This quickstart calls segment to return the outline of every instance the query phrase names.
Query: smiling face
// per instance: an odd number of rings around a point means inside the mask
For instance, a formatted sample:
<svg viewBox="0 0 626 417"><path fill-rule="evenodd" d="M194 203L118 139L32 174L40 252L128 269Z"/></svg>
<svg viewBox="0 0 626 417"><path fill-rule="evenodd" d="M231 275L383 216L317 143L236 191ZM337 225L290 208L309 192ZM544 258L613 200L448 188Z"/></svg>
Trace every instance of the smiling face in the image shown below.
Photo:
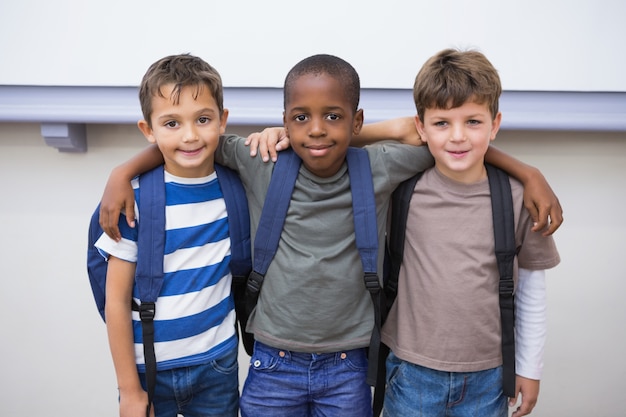
<svg viewBox="0 0 626 417"><path fill-rule="evenodd" d="M221 114L214 98L209 89L203 85L185 86L181 88L178 100L174 100L172 94L175 88L175 84L166 84L160 88L161 95L153 95L152 100L152 111L150 123L145 120L138 121L138 126L149 142L157 144L165 160L165 168L169 173L180 177L201 178L214 172L214 155L219 139L219 135L224 133L227 119L228 112L225 108Z"/></svg>
<svg viewBox="0 0 626 417"><path fill-rule="evenodd" d="M285 101L284 125L294 152L300 156L305 167L314 174L320 177L329 177L337 173L345 160L346 155L352 136L358 134L363 124L363 114L362 110L353 111L354 106L348 98L345 89L337 79L325 73L301 75L293 81Z"/></svg>
<svg viewBox="0 0 626 417"><path fill-rule="evenodd" d="M476 182L486 177L486 172L484 166L484 157L491 141L495 139L500 126L501 112L493 118L487 104L479 104L472 101L468 101L458 107L446 109L434 108L427 108L424 113L423 122L416 115L416 124L423 141L427 143L430 151L435 159L435 165L442 174L458 182L467 183Z"/></svg>

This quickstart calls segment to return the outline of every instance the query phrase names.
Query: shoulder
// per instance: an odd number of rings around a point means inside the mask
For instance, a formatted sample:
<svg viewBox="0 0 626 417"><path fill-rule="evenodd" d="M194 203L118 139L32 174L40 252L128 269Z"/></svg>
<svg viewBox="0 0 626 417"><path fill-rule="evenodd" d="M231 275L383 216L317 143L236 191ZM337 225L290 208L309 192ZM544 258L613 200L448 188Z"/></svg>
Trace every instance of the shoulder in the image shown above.
<svg viewBox="0 0 626 417"><path fill-rule="evenodd" d="M372 172L376 175L381 175L388 174L393 183L398 183L434 165L434 161L427 147L400 144L395 142L384 142L366 146L365 148L369 155L372 168Z"/></svg>

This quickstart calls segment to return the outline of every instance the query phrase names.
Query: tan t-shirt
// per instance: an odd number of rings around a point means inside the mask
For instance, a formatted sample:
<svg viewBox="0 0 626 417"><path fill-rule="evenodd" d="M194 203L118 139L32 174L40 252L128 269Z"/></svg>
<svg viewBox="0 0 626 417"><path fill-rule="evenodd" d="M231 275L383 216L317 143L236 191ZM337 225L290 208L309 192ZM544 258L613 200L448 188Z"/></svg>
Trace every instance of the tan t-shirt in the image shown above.
<svg viewBox="0 0 626 417"><path fill-rule="evenodd" d="M409 210L403 263L399 273L398 295L383 329L383 342L389 346L398 357L409 362L434 369L451 372L470 372L488 369L501 365L501 334L498 291L499 278L494 250L494 237L490 194L488 179L472 184L461 184L446 177L434 168L427 170L416 185ZM511 178L516 231L516 243L519 250L515 270L516 281L518 267L533 270L542 270L556 266L560 260L553 239L531 231L532 221L523 205L523 189L520 183Z"/></svg>

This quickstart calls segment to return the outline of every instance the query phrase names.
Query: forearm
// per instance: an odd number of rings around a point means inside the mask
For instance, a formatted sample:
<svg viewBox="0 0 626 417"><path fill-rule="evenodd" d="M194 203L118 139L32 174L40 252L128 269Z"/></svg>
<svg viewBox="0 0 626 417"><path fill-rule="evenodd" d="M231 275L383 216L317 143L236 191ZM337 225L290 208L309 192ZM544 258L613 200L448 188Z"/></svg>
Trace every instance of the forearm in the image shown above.
<svg viewBox="0 0 626 417"><path fill-rule="evenodd" d="M485 155L485 162L495 166L503 170L516 179L525 184L537 175L541 175L538 169L526 164L506 153L490 145Z"/></svg>
<svg viewBox="0 0 626 417"><path fill-rule="evenodd" d="M351 143L352 146L360 147L378 142L384 140L393 140L405 144L409 144L419 146L423 144L417 131L413 117L403 117L372 123L365 124L358 135L353 136Z"/></svg>
<svg viewBox="0 0 626 417"><path fill-rule="evenodd" d="M107 299L106 315L107 319L107 330L110 349L117 379L118 387L120 391L135 392L142 390L136 366L134 348L132 324L129 306L123 306L118 302Z"/></svg>
<svg viewBox="0 0 626 417"><path fill-rule="evenodd" d="M136 264L110 255L108 262L107 271L106 294L105 312L107 332L110 349L120 391L136 392L142 390L137 370L135 356L131 306L132 294L136 269Z"/></svg>
<svg viewBox="0 0 626 417"><path fill-rule="evenodd" d="M163 156L157 146L153 144L144 149L127 161L114 168L111 175L112 177L121 178L125 181L129 181L138 175L148 171L164 163Z"/></svg>

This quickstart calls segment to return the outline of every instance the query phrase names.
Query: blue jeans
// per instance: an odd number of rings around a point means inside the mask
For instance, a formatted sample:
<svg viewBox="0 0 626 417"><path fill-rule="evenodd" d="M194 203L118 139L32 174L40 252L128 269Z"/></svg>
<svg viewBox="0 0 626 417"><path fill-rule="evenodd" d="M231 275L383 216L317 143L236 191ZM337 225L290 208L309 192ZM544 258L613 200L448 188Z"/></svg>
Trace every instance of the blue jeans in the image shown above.
<svg viewBox="0 0 626 417"><path fill-rule="evenodd" d="M386 364L387 370L387 385L384 402L383 417L415 417L419 416L430 417L508 417L507 399L502 392L502 367L482 371L465 373L457 372L443 372L419 366L399 359L391 352L388 357Z"/></svg>
<svg viewBox="0 0 626 417"><path fill-rule="evenodd" d="M351 417L372 417L371 389L366 382L367 360L364 348L340 352L319 354L294 352L273 348L256 341L251 360L251 364L241 397L240 404L242 417L320 417L324 416Z"/></svg>
<svg viewBox="0 0 626 417"><path fill-rule="evenodd" d="M155 417L175 417L178 413L187 417L206 417L210 416L229 417L237 417L238 413L238 349L235 348L222 357L205 364L162 371L158 371L155 392L154 405ZM140 374L140 379L145 390L145 374Z"/></svg>

